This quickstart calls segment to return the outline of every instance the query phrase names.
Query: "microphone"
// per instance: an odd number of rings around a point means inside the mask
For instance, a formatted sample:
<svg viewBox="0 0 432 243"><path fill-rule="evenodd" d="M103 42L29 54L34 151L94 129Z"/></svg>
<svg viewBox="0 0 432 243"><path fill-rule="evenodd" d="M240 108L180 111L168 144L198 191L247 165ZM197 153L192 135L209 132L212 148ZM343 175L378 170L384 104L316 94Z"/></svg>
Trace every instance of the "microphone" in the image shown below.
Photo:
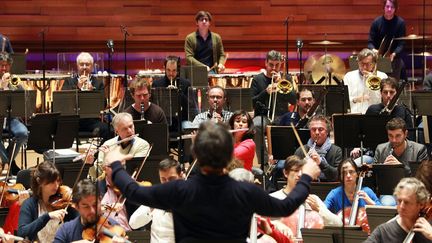
<svg viewBox="0 0 432 243"><path fill-rule="evenodd" d="M114 41L112 39L108 39L107 42L107 46L110 50L113 54L114 52Z"/></svg>
<svg viewBox="0 0 432 243"><path fill-rule="evenodd" d="M300 51L303 47L303 43L302 39L298 38L296 41L297 52L301 52Z"/></svg>

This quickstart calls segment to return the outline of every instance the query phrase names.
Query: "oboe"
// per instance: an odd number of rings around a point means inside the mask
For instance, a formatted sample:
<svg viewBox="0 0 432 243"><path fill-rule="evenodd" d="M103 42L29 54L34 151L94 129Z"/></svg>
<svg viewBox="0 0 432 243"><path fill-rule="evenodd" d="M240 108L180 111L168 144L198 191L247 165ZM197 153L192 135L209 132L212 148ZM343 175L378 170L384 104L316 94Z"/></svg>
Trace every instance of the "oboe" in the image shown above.
<svg viewBox="0 0 432 243"><path fill-rule="evenodd" d="M140 120L145 120L144 113L145 109L144 111L144 103L140 103L141 113L140 111L141 117L140 115Z"/></svg>

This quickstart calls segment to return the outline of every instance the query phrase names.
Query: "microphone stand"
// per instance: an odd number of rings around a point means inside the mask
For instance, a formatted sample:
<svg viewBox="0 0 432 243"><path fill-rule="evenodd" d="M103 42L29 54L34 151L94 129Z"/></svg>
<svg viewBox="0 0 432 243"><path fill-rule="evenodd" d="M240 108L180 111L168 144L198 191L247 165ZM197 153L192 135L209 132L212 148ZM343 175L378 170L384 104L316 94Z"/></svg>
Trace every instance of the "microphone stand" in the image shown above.
<svg viewBox="0 0 432 243"><path fill-rule="evenodd" d="M302 53L303 41L300 39L298 39L296 43L298 55L299 67L299 83L302 84L303 84L303 70Z"/></svg>
<svg viewBox="0 0 432 243"><path fill-rule="evenodd" d="M112 60L114 51L113 44L114 46L113 40L108 40L107 44L108 50L108 88L109 86L108 92L107 101L109 109L108 108L107 113L108 119L106 119L108 124L109 130L109 137L113 137L111 131L111 119L109 118L111 102L111 89L113 89L111 80L112 66Z"/></svg>
<svg viewBox="0 0 432 243"><path fill-rule="evenodd" d="M45 29L43 29L39 34L42 40L42 87L37 87L41 93L42 104L41 109L42 107L42 113L45 113L46 111L46 92L48 89L49 83L46 82L46 59L45 54L46 56L45 41Z"/></svg>
<svg viewBox="0 0 432 243"><path fill-rule="evenodd" d="M289 21L289 17L286 17L285 21L284 22L285 30L286 34L285 41L285 54L286 56L284 61L285 61L286 72L286 76L284 77L288 77L289 70L288 61L289 60L288 55L288 33L289 25L288 27Z"/></svg>
<svg viewBox="0 0 432 243"><path fill-rule="evenodd" d="M124 79L123 86L126 94L126 91L128 87L127 62L127 36L129 36L126 26L122 25L120 27L123 34L123 39L124 57ZM126 95L123 98L119 107L119 110L124 110L125 103L125 99Z"/></svg>

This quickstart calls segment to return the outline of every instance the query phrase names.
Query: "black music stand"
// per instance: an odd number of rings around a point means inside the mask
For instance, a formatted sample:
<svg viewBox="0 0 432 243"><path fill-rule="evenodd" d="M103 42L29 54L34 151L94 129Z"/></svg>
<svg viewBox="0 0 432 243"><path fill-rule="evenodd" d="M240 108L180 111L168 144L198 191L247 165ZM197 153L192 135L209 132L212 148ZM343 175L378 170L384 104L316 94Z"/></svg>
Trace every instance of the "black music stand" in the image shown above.
<svg viewBox="0 0 432 243"><path fill-rule="evenodd" d="M293 155L296 150L300 145L299 145L292 129L292 127L288 126L267 126L268 148L270 155L270 152L275 160L285 160L288 156ZM303 144L307 143L310 137L310 133L309 129L298 129L298 132Z"/></svg>
<svg viewBox="0 0 432 243"><path fill-rule="evenodd" d="M318 242L323 243L334 243L334 238L335 238L333 230L323 229L314 229L302 228L301 231L302 236L303 240L304 243L314 243Z"/></svg>
<svg viewBox="0 0 432 243"><path fill-rule="evenodd" d="M378 164L373 164L372 170L375 177L376 185L376 189L375 191L377 196L384 195L393 195L394 189L401 179L405 177L405 169L403 164L392 165Z"/></svg>
<svg viewBox="0 0 432 243"><path fill-rule="evenodd" d="M340 185L340 182L311 182L311 188L310 193L313 194L317 195L322 201L324 201L329 192Z"/></svg>
<svg viewBox="0 0 432 243"><path fill-rule="evenodd" d="M432 108L431 104L432 96L432 92L412 92L413 107L416 115L420 115L431 116L432 114Z"/></svg>
<svg viewBox="0 0 432 243"><path fill-rule="evenodd" d="M173 122L178 122L178 117L180 113L179 93L179 89L171 89L163 87L161 88L157 87L159 88L152 88L151 90L152 96L152 102L156 104L161 107L164 112L164 113L168 120L168 123L171 127L173 124Z"/></svg>
<svg viewBox="0 0 432 243"><path fill-rule="evenodd" d="M62 91L53 91L53 112L59 112L63 115L78 115L82 118L100 118L100 111L104 109L104 93L101 91L84 91L82 92L78 90L66 90Z"/></svg>
<svg viewBox="0 0 432 243"><path fill-rule="evenodd" d="M252 92L251 88L227 88L225 89L227 96L226 98L225 109L233 112L238 110L242 110L249 111L253 110L252 101Z"/></svg>
<svg viewBox="0 0 432 243"><path fill-rule="evenodd" d="M391 219L395 217L398 213L397 214L396 206L382 206L370 205L366 205L366 212L371 232L379 225L386 222Z"/></svg>
<svg viewBox="0 0 432 243"><path fill-rule="evenodd" d="M72 188L73 187L77 177L79 174L81 170L82 164L82 162L72 162L72 158L71 158L67 161L58 162L57 161L56 166L60 173L62 179L62 183ZM80 176L79 180L86 179L90 168L92 165L89 164L85 164L84 167L83 171L80 175Z"/></svg>
<svg viewBox="0 0 432 243"><path fill-rule="evenodd" d="M161 160L167 158L167 156L162 156L150 155L147 159L140 173L137 177L137 181L143 181L141 180L149 181L153 184L160 184L159 171L159 164ZM142 157L135 157L130 160L126 161L126 170L131 176L140 166L144 158Z"/></svg>
<svg viewBox="0 0 432 243"><path fill-rule="evenodd" d="M321 93L327 90L327 94L322 99L320 105L323 109L324 115L329 116L335 114L339 114L346 113L350 107L349 102L349 98L348 89L347 85L326 85L310 84L305 85L299 85L299 90L306 89L313 91L314 95L314 98L320 97Z"/></svg>
<svg viewBox="0 0 432 243"><path fill-rule="evenodd" d="M156 155L167 156L169 151L168 148L168 128L167 124L157 124L159 123L148 124L144 121L138 120L134 120L135 132L139 134L139 137L147 141L148 143L153 144L153 149L152 147L151 155Z"/></svg>
<svg viewBox="0 0 432 243"><path fill-rule="evenodd" d="M36 102L36 90L14 90L16 91L7 90L5 91L0 91L0 116L13 117L24 117L28 118L35 112Z"/></svg>
<svg viewBox="0 0 432 243"><path fill-rule="evenodd" d="M182 66L180 69L180 77L186 79L190 80L191 84L192 87L203 86L208 86L208 72L206 67L204 66L193 66L189 65L191 66Z"/></svg>

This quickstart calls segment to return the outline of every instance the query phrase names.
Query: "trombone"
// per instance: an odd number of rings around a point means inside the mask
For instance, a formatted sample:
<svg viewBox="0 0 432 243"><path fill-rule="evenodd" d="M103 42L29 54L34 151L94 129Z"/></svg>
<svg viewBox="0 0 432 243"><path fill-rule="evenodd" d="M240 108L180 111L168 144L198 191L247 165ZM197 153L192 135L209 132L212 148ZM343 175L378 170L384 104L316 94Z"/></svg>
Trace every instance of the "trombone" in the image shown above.
<svg viewBox="0 0 432 243"><path fill-rule="evenodd" d="M366 77L365 83L368 89L373 90L371 91L376 91L380 89L381 78L377 76L377 63L375 63L374 69L372 73L369 73L368 71L368 75Z"/></svg>

